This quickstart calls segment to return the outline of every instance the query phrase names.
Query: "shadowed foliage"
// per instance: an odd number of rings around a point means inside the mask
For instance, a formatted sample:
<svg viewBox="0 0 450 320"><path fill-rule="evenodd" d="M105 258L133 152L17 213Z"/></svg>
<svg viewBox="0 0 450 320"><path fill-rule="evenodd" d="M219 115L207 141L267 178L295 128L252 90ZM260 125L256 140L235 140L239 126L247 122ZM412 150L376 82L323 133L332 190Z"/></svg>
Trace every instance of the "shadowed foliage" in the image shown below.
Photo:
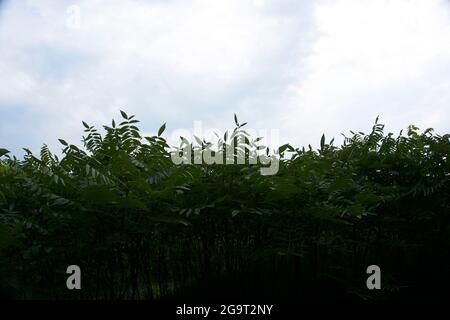
<svg viewBox="0 0 450 320"><path fill-rule="evenodd" d="M4 296L12 298L93 299L139 299L264 297L286 299L325 297L354 298L441 297L449 294L446 288L450 283L449 135L439 136L430 129L423 132L411 125L405 135L384 134L382 125L376 122L370 134L352 133L339 148L322 136L319 150L297 148L285 143L274 155L280 159L279 173L272 175L260 175L261 164L201 165L175 165L169 156L178 149L169 147L163 136L165 124L159 129L157 136L141 137L135 118L121 111L121 123L114 122L101 133L84 121L84 149L59 139L63 147L61 160L44 145L37 156L28 150L22 161L10 156L8 150L0 149L0 286ZM200 150L211 148L222 150L233 141L238 142L234 156L241 152L247 159L252 153L269 152L258 138L250 138L235 116L236 128L213 144L199 138L193 144L183 138L180 146ZM380 265L382 272L382 290L369 291L366 287L366 267L372 264ZM82 269L82 290L69 291L66 287L66 268L74 263Z"/></svg>

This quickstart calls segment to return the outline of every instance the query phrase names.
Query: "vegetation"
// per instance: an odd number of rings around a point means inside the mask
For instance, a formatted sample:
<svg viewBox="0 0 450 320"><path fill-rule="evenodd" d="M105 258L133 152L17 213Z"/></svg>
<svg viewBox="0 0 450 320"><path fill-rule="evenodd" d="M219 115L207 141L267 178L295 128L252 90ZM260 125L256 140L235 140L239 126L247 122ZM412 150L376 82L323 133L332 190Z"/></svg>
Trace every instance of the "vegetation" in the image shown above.
<svg viewBox="0 0 450 320"><path fill-rule="evenodd" d="M370 134L354 133L339 148L322 136L319 150L296 148L288 144L281 146L275 155L281 159L277 175L260 175L261 164L193 165L173 164L170 155L178 149L170 148L162 135L166 125L161 127L157 136L141 137L135 118L121 111L122 122L118 125L113 121L103 134L85 122L84 149L61 140L63 156L59 159L44 144L38 157L28 150L22 161L10 156L8 150L0 149L0 285L5 295L13 298L100 299L161 299L175 297L266 297L277 298L330 297L385 298L447 295L450 282L450 231L449 134L442 136L410 126L406 135L383 134L383 125L376 122ZM235 141L234 156L241 152L248 158L254 152L268 152L260 139L249 136L235 118L237 128L214 143L215 151L221 150ZM380 265L382 272L382 290L369 291L366 287L366 267L372 264ZM66 290L66 268L74 263L82 269L82 290ZM198 139L192 143L183 138L182 144L198 151L211 147L211 143Z"/></svg>

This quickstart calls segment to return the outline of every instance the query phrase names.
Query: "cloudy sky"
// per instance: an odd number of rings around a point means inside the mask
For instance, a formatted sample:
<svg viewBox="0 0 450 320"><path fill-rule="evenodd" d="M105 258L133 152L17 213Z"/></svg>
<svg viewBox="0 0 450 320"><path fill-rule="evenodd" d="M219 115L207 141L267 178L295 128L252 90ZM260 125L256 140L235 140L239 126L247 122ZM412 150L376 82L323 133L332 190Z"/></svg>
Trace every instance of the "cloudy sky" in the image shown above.
<svg viewBox="0 0 450 320"><path fill-rule="evenodd" d="M167 0L84 0L80 1L38 0L11 1L3 0L0 6L0 146L20 155L22 146L36 151L44 142L58 151L58 137L79 145L82 132L81 120L100 126L119 116L119 109L136 115L144 132L155 133L163 122L167 122L167 132L169 136L181 128L192 128L194 121L199 120L207 127L223 130L233 125L233 113L257 130L279 129L281 143L290 142L296 145L317 144L322 133L331 138L349 130L368 131L378 114L388 130L396 133L411 123L423 128L434 127L439 134L448 133L450 128L450 0L325 0L310 1L288 0L201 0L197 1Z"/></svg>

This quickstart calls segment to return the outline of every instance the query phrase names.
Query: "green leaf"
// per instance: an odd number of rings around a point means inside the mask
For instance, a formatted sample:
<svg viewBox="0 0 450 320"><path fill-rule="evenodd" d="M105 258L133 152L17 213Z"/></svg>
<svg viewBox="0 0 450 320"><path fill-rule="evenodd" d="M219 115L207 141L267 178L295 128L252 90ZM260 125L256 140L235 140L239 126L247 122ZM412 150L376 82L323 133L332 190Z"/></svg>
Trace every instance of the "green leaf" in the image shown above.
<svg viewBox="0 0 450 320"><path fill-rule="evenodd" d="M161 135L164 131L166 127L166 123L165 123L159 128L158 132L158 136L162 136Z"/></svg>
<svg viewBox="0 0 450 320"><path fill-rule="evenodd" d="M0 148L0 157L5 155L10 152L9 150L2 148Z"/></svg>
<svg viewBox="0 0 450 320"><path fill-rule="evenodd" d="M124 111L120 110L120 112L123 118L127 120L128 120L128 116L127 115Z"/></svg>
<svg viewBox="0 0 450 320"><path fill-rule="evenodd" d="M289 144L285 144L281 146L280 145L278 152L279 154L283 153L287 148L289 151L293 151L295 149Z"/></svg>
<svg viewBox="0 0 450 320"><path fill-rule="evenodd" d="M58 139L58 140L62 145L67 146L68 146L68 144L65 140L61 139Z"/></svg>
<svg viewBox="0 0 450 320"><path fill-rule="evenodd" d="M358 203L358 204L351 205L346 208L344 212L344 214L351 215L349 216L361 217L364 212L364 206Z"/></svg>
<svg viewBox="0 0 450 320"><path fill-rule="evenodd" d="M87 129L89 129L89 126L86 122L82 121L83 126Z"/></svg>
<svg viewBox="0 0 450 320"><path fill-rule="evenodd" d="M236 114L234 114L234 120L236 125L239 126L239 124Z"/></svg>
<svg viewBox="0 0 450 320"><path fill-rule="evenodd" d="M320 146L321 150L324 150L325 142L325 135L323 134L320 141Z"/></svg>
<svg viewBox="0 0 450 320"><path fill-rule="evenodd" d="M381 200L380 196L374 195L376 194L366 193L360 193L355 195L355 200L359 203L371 203L376 202Z"/></svg>

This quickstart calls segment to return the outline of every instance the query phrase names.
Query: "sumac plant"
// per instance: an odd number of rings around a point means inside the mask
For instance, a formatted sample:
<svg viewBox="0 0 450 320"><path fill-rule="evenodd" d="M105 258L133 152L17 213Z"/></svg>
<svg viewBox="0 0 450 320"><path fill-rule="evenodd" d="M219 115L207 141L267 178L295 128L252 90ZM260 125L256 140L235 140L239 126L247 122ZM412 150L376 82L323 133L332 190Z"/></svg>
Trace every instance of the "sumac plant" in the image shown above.
<svg viewBox="0 0 450 320"><path fill-rule="evenodd" d="M113 122L100 131L84 121L83 147L61 140L62 156L54 155L45 144L37 155L27 149L21 161L7 151L0 148L0 287L4 296L19 299L155 299L215 297L229 298L246 297L264 297L284 299L327 297L366 299L448 295L450 282L450 230L449 135L436 135L431 128L422 132L413 126L397 136L383 133L383 126L376 121L370 134L353 133L338 147L322 136L319 149L297 148L286 143L273 153L280 161L278 174L260 175L261 164L174 164L170 155L179 149L169 146L163 136L165 125L161 127L156 136L142 136L136 119L122 111L120 122ZM236 120L236 128L218 139L215 150L231 145L233 139L243 142L234 151L248 155L254 151L267 152L260 138L253 139ZM366 286L366 267L373 264L379 265L382 272L382 289L369 291ZM66 289L66 267L77 264L82 270L82 290ZM214 145L198 137L192 143L182 137L182 144L201 151Z"/></svg>

